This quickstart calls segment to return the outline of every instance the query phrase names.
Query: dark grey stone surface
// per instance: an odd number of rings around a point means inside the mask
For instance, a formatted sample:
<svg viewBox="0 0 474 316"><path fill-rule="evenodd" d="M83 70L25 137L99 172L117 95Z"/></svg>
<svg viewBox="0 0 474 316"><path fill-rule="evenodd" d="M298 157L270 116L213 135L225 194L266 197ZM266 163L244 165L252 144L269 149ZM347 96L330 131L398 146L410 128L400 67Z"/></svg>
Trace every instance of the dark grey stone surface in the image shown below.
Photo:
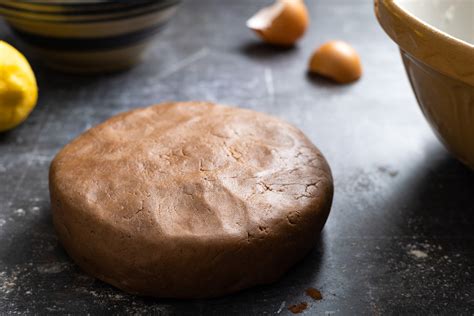
<svg viewBox="0 0 474 316"><path fill-rule="evenodd" d="M108 313L180 315L272 315L289 313L286 306L303 301L310 302L306 315L402 314L420 314L473 315L474 309L474 174L451 157L436 139L423 118L406 79L396 47L377 25L370 0L329 0L309 1L312 19L310 30L298 46L289 50L275 49L261 44L245 27L245 20L267 1L188 0L183 4L177 17L156 42L142 64L127 72L93 78L64 75L49 71L33 60L40 87L39 104L29 119L20 127L0 137L0 314L91 314ZM196 100L215 101L259 110L284 118L302 129L325 154L332 167L336 190L332 212L317 248L276 284L259 287L219 299L193 301L153 300L130 296L84 274L72 263L58 243L51 221L47 178L49 163L59 149L84 130L118 112L167 100ZM343 39L353 44L360 53L365 67L364 77L354 85L340 86L306 75L306 63L313 48L328 39ZM316 303L304 295L304 290L310 286L320 289L325 299ZM22 48L5 26L0 25L0 37Z"/></svg>

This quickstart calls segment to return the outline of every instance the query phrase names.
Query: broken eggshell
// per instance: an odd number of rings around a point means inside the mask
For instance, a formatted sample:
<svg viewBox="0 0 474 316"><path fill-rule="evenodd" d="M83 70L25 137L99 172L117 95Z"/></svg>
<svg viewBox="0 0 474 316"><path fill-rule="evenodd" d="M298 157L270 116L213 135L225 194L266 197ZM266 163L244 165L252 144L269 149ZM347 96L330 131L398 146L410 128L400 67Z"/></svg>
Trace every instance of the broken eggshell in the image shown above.
<svg viewBox="0 0 474 316"><path fill-rule="evenodd" d="M277 0L273 5L263 8L247 21L247 27L256 32L262 39L264 41L271 44L283 46L291 46L295 44L297 40L301 38L305 33L309 23L309 15L305 4L303 0Z"/></svg>
<svg viewBox="0 0 474 316"><path fill-rule="evenodd" d="M362 74L362 67L359 55L352 46L345 42L341 41L330 41L317 48L311 57L309 64L309 72L317 74L331 79L339 83L349 83L358 80Z"/></svg>

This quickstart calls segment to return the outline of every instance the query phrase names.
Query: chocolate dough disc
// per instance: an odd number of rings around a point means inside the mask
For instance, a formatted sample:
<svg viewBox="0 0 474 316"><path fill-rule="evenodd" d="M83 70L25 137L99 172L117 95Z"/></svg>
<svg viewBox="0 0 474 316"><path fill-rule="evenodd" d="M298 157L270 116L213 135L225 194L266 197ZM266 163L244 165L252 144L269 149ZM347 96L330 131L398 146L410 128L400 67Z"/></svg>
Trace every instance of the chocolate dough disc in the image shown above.
<svg viewBox="0 0 474 316"><path fill-rule="evenodd" d="M208 103L189 102L162 104L118 115L87 131L65 147L55 158L50 168L50 192L54 224L62 243L73 260L88 273L127 292L158 297L191 298L219 296L256 285L275 281L295 263L304 257L315 243L329 213L333 192L330 168L317 148L296 128L277 118L253 111Z"/></svg>

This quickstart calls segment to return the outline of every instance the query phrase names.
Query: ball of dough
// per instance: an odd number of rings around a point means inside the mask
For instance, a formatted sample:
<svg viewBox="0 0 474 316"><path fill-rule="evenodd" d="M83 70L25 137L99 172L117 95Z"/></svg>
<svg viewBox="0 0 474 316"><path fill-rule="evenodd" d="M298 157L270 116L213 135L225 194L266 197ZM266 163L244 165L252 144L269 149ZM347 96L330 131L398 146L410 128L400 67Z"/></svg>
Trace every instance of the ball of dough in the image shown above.
<svg viewBox="0 0 474 316"><path fill-rule="evenodd" d="M274 282L295 263L304 257L315 243L329 213L333 192L330 168L319 150L295 127L277 118L254 111L200 102L167 103L120 114L87 131L62 149L53 161L50 170L50 191L54 225L64 247L77 264L90 274L127 292L156 297L189 298L215 297L256 285Z"/></svg>

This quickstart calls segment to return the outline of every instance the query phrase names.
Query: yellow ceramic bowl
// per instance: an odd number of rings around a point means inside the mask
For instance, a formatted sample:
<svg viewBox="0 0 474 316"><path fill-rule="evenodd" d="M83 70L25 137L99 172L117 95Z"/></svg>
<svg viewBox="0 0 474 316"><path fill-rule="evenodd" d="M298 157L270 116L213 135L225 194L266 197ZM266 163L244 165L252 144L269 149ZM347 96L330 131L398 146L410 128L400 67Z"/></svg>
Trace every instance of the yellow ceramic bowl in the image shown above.
<svg viewBox="0 0 474 316"><path fill-rule="evenodd" d="M470 0L375 0L375 11L380 24L389 36L399 45L403 61L410 81L422 111L439 138L456 157L469 166L474 170L474 9L474 1Z"/></svg>

